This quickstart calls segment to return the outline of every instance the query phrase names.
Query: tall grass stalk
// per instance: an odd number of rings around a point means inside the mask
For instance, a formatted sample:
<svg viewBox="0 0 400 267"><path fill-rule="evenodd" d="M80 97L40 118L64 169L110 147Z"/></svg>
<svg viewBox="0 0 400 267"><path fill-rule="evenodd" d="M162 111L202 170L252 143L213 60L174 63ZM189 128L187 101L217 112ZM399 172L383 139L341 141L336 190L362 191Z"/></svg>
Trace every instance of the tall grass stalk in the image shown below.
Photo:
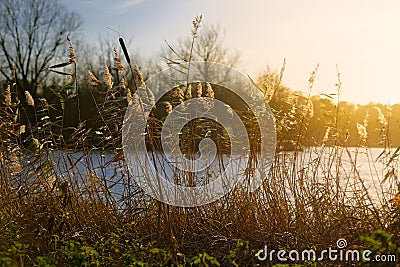
<svg viewBox="0 0 400 267"><path fill-rule="evenodd" d="M340 131L336 122L333 134L328 134L324 143L292 152L279 151L261 188L252 193L242 186L237 186L230 194L210 204L192 208L168 206L149 197L136 184L127 167L121 152L121 127L125 110L130 101L128 93L143 89L151 102L151 94L145 86L139 67L130 60L127 50L122 47L131 75L131 79L122 71L124 67L116 52L116 67L120 69L120 84L113 84L107 68L103 82L92 77L92 95L99 117L89 119L76 128L76 150L69 150L57 145L62 142L54 129L58 124L45 117L49 108L43 100L35 115L37 124L28 126L24 134L19 116L30 108L19 105L18 98L12 97L11 103L0 108L0 133L3 141L0 147L0 227L0 260L1 264L100 265L104 264L117 265L174 266L195 264L199 259L209 263L217 261L224 266L241 266L258 264L255 253L266 245L270 248L291 250L314 249L320 250L334 246L339 238L346 238L350 248L357 249L365 248L360 236L370 235L377 229L383 229L394 235L400 230L393 222L399 211L391 204L398 189L397 177L385 174L392 168L398 173L398 152L390 150L381 156L382 162L376 162L367 147L355 151L338 138ZM212 85L186 82L184 94L175 94L180 97L192 97L216 90ZM147 127L153 162L159 161L157 134L158 121L154 119ZM186 130L188 134L185 145L202 136L203 132L195 132L200 128L193 123ZM199 177L176 171L176 181L187 186ZM365 174L357 164L362 156L370 162L371 176ZM297 122L302 125L299 131L293 131L293 137L302 138L307 129L307 122L300 117ZM93 130L87 126L92 119L101 125ZM209 121L199 121L205 128L213 126ZM378 190L370 185L372 179L376 179ZM28 134L32 136L25 143L20 140ZM251 139L251 147L257 147L257 139ZM310 80L310 91L315 77L315 69ZM40 147L32 146L34 138L38 140ZM173 105L164 103L165 110L170 110ZM257 162L257 154L253 153L251 161ZM158 168L159 172L166 174L166 169Z"/></svg>

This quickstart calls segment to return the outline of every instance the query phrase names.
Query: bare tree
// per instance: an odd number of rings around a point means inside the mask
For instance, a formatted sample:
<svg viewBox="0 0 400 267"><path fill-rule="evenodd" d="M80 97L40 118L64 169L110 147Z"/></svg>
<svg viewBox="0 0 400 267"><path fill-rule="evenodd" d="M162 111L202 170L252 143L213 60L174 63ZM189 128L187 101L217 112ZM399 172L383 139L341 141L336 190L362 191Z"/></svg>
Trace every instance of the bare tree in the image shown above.
<svg viewBox="0 0 400 267"><path fill-rule="evenodd" d="M171 57L179 60L188 61L194 61L217 62L231 66L235 66L238 62L239 58L239 54L228 50L224 45L224 33L220 26L216 25L204 25L199 30L195 37L194 43L191 35L189 36L179 42L178 46L172 50L170 48L167 53L163 52L169 58ZM193 49L191 49L192 43L193 42Z"/></svg>
<svg viewBox="0 0 400 267"><path fill-rule="evenodd" d="M70 11L56 1L52 0L2 0L0 3L0 76L9 81L15 78L17 79L19 89L28 91L35 97L37 93L38 86L48 74L44 70L49 66L56 57L65 52L66 37L79 30L82 24L80 16L76 12ZM12 77L12 70L15 69L15 77Z"/></svg>
<svg viewBox="0 0 400 267"><path fill-rule="evenodd" d="M167 60L167 64L171 65L192 61L214 62L224 64L233 67L237 65L240 57L239 52L231 51L224 45L224 31L217 25L205 25L203 26L198 26L195 33L178 42L178 46L173 46L168 43L168 49L161 52ZM198 70L201 73L207 78L218 76L218 79L223 81L229 73L218 73L209 68L210 64L204 64L204 67Z"/></svg>

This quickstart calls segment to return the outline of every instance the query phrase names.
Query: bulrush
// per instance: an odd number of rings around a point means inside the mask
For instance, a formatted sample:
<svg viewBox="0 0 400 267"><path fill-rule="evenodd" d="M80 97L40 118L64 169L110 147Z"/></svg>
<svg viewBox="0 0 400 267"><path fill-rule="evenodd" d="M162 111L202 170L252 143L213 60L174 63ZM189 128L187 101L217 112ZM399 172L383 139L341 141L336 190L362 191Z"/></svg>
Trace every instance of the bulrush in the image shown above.
<svg viewBox="0 0 400 267"><path fill-rule="evenodd" d="M129 65L131 61L130 60L130 59L127 49L123 40L123 38L119 38L119 42L123 51L124 54L127 62L128 62Z"/></svg>

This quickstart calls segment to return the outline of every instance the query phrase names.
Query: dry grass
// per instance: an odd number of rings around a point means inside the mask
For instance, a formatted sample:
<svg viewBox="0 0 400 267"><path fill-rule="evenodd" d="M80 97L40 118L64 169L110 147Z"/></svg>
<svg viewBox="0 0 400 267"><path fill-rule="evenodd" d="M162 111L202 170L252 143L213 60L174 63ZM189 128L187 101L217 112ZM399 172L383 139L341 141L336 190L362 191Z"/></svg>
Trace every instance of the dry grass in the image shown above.
<svg viewBox="0 0 400 267"><path fill-rule="evenodd" d="M338 238L345 238L351 248L362 248L366 246L359 238L364 235L371 235L375 229L383 229L392 234L398 235L398 205L392 200L398 189L397 172L398 165L397 154L388 149L381 164L370 158L371 173L375 172L378 164L384 166L384 174L376 177L385 178L385 182L376 180L378 189L383 192L376 201L372 188L368 188L357 166L357 158L364 153L370 153L367 147L360 147L355 153L335 138L334 147L322 144L318 147L292 152L283 151L276 155L272 168L262 187L252 193L240 186L222 199L207 205L193 208L172 207L156 201L145 195L135 184L127 169L121 150L120 131L125 109L142 78L139 69L130 67L131 77L127 78L119 56L115 52L116 64L120 77L112 83L110 72L106 66L103 83L89 72L93 87L88 89L96 104L98 118L91 118L101 125L98 129L89 129L90 119L80 124L73 135L78 152L71 153L63 149L64 157L54 158L52 153L57 153L65 142L57 130L60 121L52 121L46 117L50 108L44 100L35 105L27 95L28 106L18 104L25 101L14 95L11 101L7 95L6 105L1 108L0 125L1 142L0 153L0 228L3 233L0 237L0 262L12 265L40 263L56 264L119 265L186 265L195 264L197 259L210 263L214 256L223 266L249 266L257 263L256 252L265 246L277 249L323 249L335 245ZM35 125L21 122L18 115L33 111L35 115ZM292 136L305 133L307 122L301 118L302 128ZM114 177L105 171L111 166L120 174ZM325 140L327 144L336 134L331 132ZM276 123L286 122L283 114ZM181 97L189 97L187 90ZM19 131L23 125L26 133ZM191 85L197 90L200 85ZM111 153L113 157L102 156ZM203 90L211 90L207 85ZM338 133L341 129L332 129Z"/></svg>

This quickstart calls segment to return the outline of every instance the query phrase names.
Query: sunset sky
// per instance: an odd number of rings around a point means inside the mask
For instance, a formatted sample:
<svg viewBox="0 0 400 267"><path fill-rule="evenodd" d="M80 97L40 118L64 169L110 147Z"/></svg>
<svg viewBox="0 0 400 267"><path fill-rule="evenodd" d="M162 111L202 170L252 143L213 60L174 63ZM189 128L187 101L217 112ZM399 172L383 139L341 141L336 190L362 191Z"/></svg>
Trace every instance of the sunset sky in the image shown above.
<svg viewBox="0 0 400 267"><path fill-rule="evenodd" d="M225 31L225 43L228 48L241 52L241 59L239 69L255 78L269 65L274 70L279 70L285 57L287 62L283 83L295 90L307 91L308 78L318 62L320 67L318 71L317 80L312 93L334 93L336 80L336 64L339 65L342 81L342 100L364 104L369 102L400 103L399 69L400 51L400 2L396 0L374 1L347 1L309 0L295 1L283 0L279 1L257 0L244 1L240 0L117 0L113 1L99 0L64 0L60 2L72 8L81 14L84 20L83 33L92 42L97 41L99 35L112 35L106 26L120 31L126 39L132 39L132 49L146 57L157 57L161 47L165 45L164 39L173 42L190 34L193 18L197 15L203 14L205 24L219 24Z"/></svg>

